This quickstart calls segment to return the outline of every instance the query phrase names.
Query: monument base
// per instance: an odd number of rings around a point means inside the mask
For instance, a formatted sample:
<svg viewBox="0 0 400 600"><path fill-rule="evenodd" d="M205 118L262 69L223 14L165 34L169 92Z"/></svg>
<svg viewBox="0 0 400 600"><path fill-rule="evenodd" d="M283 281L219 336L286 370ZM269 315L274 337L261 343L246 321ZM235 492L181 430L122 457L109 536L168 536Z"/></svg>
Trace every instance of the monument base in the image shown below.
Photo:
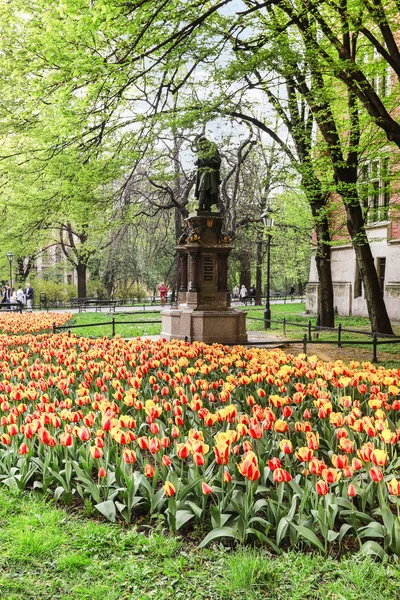
<svg viewBox="0 0 400 600"><path fill-rule="evenodd" d="M180 307L176 309L168 309L161 312L162 318L162 329L161 336L168 341L175 339L180 340L187 339L188 342L199 341L209 344L215 343L228 344L239 344L247 342L246 323L246 313L235 309L230 309L222 311L206 311L196 310Z"/></svg>

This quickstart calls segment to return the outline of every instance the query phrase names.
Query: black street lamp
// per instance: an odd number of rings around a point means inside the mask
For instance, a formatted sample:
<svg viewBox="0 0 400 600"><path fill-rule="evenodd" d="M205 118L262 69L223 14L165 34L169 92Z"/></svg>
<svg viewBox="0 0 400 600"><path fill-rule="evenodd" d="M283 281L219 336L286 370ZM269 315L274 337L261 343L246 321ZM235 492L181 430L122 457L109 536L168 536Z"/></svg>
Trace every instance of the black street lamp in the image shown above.
<svg viewBox="0 0 400 600"><path fill-rule="evenodd" d="M261 216L264 226L268 230L267 237L267 260L266 283L266 299L264 315L264 329L270 328L271 324L270 294L270 255L271 235L270 231L273 226L274 222L270 215L272 211L268 208Z"/></svg>
<svg viewBox="0 0 400 600"><path fill-rule="evenodd" d="M9 261L10 273L10 287L11 289L13 284L12 279L12 266L13 254L10 250L7 254L7 257Z"/></svg>

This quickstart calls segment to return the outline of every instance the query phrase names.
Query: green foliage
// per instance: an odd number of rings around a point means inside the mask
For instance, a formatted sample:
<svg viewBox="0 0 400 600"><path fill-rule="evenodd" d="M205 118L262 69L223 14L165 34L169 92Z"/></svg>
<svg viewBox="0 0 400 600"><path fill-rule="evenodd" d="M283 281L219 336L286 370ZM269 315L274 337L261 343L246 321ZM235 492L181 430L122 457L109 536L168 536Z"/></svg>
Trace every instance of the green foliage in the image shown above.
<svg viewBox="0 0 400 600"><path fill-rule="evenodd" d="M28 494L15 494L1 487L0 492L0 514L2 522L0 560L2 567L0 577L2 597L9 600L87 600L106 598L114 600L131 597L146 600L156 597L160 600L187 600L190 596L195 600L305 600L375 600L377 596L383 600L391 600L399 595L400 572L396 563L387 561L380 563L368 557L349 555L339 561L309 553L289 552L278 558L260 549L246 548L237 549L217 547L200 551L185 541L169 537L153 530L147 534L139 531L135 526L127 527L101 523L57 508ZM23 531L30 543L21 542Z"/></svg>
<svg viewBox="0 0 400 600"><path fill-rule="evenodd" d="M31 278L31 284L34 288L35 292L35 302L40 303L40 293L46 293L48 303L65 303L71 300L71 298L76 297L77 293L76 285L71 284L67 284L50 280L45 280L38 278Z"/></svg>

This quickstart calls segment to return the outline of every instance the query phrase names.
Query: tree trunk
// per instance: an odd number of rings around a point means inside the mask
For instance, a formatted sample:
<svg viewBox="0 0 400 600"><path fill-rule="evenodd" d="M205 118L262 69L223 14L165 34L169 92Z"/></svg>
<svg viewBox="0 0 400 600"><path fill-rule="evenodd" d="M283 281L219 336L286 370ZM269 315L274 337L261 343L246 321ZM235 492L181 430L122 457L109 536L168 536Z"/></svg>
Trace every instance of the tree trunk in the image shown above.
<svg viewBox="0 0 400 600"><path fill-rule="evenodd" d="M343 192L341 195L345 203L347 218L347 226L353 245L359 270L361 274L364 288L364 292L371 326L373 332L378 333L393 334L392 328L385 304L374 260L365 229L365 225L361 205L352 198L347 198Z"/></svg>
<svg viewBox="0 0 400 600"><path fill-rule="evenodd" d="M261 297L262 295L262 240L258 240L256 248L256 288L255 305L260 306L262 305Z"/></svg>
<svg viewBox="0 0 400 600"><path fill-rule="evenodd" d="M78 298L85 298L87 293L86 286L86 277L87 265L82 263L79 263L76 268L77 274L77 278L78 282L77 285L77 290Z"/></svg>
<svg viewBox="0 0 400 600"><path fill-rule="evenodd" d="M250 288L251 284L251 265L250 254L247 249L243 249L239 256L240 268L240 288L243 284L249 293Z"/></svg>
<svg viewBox="0 0 400 600"><path fill-rule="evenodd" d="M330 254L331 250L330 243L330 235L328 218L326 212L326 204L324 198L317 201L314 200L310 202L312 212L315 222L317 242L316 256L315 258L319 281L319 295L317 324L322 327L334 327L334 304Z"/></svg>
<svg viewBox="0 0 400 600"><path fill-rule="evenodd" d="M178 252L175 252L175 265L174 272L172 277L173 281L173 286L172 295L172 299L175 300L176 295L174 290L178 291L181 286L181 279L179 265L179 257ZM183 230L182 223L182 215L181 211L177 208L175 208L174 222L175 224L175 239L178 240L182 234Z"/></svg>

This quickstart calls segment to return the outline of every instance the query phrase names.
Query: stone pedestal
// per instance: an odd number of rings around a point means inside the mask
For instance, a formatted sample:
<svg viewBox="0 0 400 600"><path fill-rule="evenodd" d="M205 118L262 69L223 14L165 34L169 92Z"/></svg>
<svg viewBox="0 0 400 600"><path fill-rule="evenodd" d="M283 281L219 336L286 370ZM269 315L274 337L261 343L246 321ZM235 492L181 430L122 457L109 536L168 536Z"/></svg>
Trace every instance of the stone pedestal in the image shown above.
<svg viewBox="0 0 400 600"><path fill-rule="evenodd" d="M228 266L228 257L232 249L230 238L222 232L222 219L218 213L200 211L190 214L186 220L188 227L188 236L177 245L180 287L178 293L178 308L162 310L162 336L168 340L185 338L189 341L202 341L206 343L240 344L247 341L246 326L246 314L230 307L227 284Z"/></svg>

